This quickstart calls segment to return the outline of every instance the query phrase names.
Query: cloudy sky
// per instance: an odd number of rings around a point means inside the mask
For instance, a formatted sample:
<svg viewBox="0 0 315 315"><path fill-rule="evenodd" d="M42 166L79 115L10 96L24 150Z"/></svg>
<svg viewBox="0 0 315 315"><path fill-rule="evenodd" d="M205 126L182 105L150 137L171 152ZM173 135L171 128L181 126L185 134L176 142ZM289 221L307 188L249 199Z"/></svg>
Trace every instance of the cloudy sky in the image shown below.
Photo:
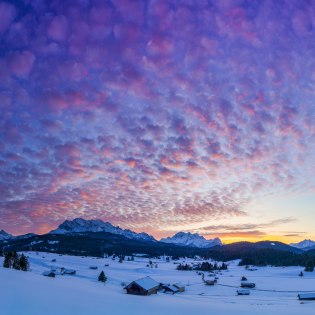
<svg viewBox="0 0 315 315"><path fill-rule="evenodd" d="M218 236L227 242L238 240L280 239L289 242L315 236L315 1L295 0L133 0L21 0L0 2L0 228L14 234L32 232L45 233L68 218L100 219L137 231L146 231L158 238L181 230L201 233L208 238Z"/></svg>

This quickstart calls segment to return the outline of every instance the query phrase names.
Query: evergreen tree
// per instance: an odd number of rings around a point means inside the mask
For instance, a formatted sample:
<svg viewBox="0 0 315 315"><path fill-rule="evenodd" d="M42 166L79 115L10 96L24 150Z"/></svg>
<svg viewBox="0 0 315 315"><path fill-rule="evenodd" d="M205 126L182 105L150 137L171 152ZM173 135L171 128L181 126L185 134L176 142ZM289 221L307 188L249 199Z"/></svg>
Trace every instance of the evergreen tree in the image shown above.
<svg viewBox="0 0 315 315"><path fill-rule="evenodd" d="M20 266L20 262L19 255L15 252L13 252L12 255L12 265L13 269L19 270L21 269Z"/></svg>
<svg viewBox="0 0 315 315"><path fill-rule="evenodd" d="M101 271L101 272L98 277L98 281L105 283L107 280L107 278L104 272L105 271Z"/></svg>
<svg viewBox="0 0 315 315"><path fill-rule="evenodd" d="M314 270L314 262L311 260L307 261L307 262L305 266L305 271L308 272L313 272Z"/></svg>
<svg viewBox="0 0 315 315"><path fill-rule="evenodd" d="M19 259L20 270L21 269L23 271L27 271L29 268L29 263L27 257L23 254L22 254Z"/></svg>
<svg viewBox="0 0 315 315"><path fill-rule="evenodd" d="M3 266L5 268L10 268L12 267L11 260L11 254L10 252L6 252L4 255L4 259Z"/></svg>

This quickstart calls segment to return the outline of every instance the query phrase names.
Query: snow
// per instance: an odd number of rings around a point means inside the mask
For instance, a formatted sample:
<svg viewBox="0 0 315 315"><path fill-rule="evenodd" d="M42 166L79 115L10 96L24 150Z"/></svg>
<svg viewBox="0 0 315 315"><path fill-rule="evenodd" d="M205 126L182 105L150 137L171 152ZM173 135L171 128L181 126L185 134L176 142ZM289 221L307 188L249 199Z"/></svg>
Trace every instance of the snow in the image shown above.
<svg viewBox="0 0 315 315"><path fill-rule="evenodd" d="M8 233L3 230L0 230L0 240L7 240L12 238L13 237L12 235Z"/></svg>
<svg viewBox="0 0 315 315"><path fill-rule="evenodd" d="M104 222L101 220L86 220L81 218L77 218L71 221L69 220L64 221L57 229L51 231L50 234L66 234L73 233L96 232L106 232L114 234L122 235L130 239L134 239L150 241L155 241L155 239L151 236L146 233L136 233L130 230L126 229L125 230L118 227L113 226L110 222Z"/></svg>
<svg viewBox="0 0 315 315"><path fill-rule="evenodd" d="M255 271L250 271L237 265L238 261L231 262L228 270L216 274L219 278L217 284L213 286L205 286L200 277L195 271L175 271L177 265L164 259L151 259L153 264L158 263L158 268L147 267L149 259L137 256L134 261L125 261L121 263L111 258L100 258L60 255L53 253L44 253L26 252L31 265L31 272L24 272L0 267L0 292L1 302L0 315L96 315L111 314L120 315L127 314L132 315L137 314L173 314L190 315L200 312L207 314L215 312L221 315L231 314L236 315L263 315L267 314L288 315L309 315L314 314L315 301L299 301L297 297L298 293L315 292L315 273L304 273L304 277L298 277L301 267L288 267L284 268L264 267L259 268ZM172 284L182 282L186 287L185 292L172 295L161 293L149 296L139 296L127 295L124 290L124 286L135 280L149 276L157 282ZM45 277L41 274L55 266L77 270L76 275L58 275L54 278ZM250 289L250 296L237 296L236 292L239 288L241 276L246 276L248 281L256 283L256 289ZM96 280L102 269L105 273L108 279L105 285ZM92 265L96 265L98 270L88 269ZM184 263L193 263L194 261L186 259ZM4 259L0 257L0 266ZM52 263L52 259L56 259L56 263ZM205 279L209 278L205 272Z"/></svg>
<svg viewBox="0 0 315 315"><path fill-rule="evenodd" d="M148 290L149 290L158 286L159 286L159 283L150 277L148 276L143 278L133 281L137 284L143 288L143 289Z"/></svg>
<svg viewBox="0 0 315 315"><path fill-rule="evenodd" d="M222 241L218 238L207 240L202 236L201 236L197 233L191 234L193 233L187 232L179 232L174 235L175 236L164 238L163 238L159 241L166 243L170 243L185 246L191 246L195 247L204 248L212 247L218 245L222 245Z"/></svg>
<svg viewBox="0 0 315 315"><path fill-rule="evenodd" d="M311 240L304 240L298 243L294 243L290 244L292 246L300 249L305 250L311 249L315 247L315 242Z"/></svg>

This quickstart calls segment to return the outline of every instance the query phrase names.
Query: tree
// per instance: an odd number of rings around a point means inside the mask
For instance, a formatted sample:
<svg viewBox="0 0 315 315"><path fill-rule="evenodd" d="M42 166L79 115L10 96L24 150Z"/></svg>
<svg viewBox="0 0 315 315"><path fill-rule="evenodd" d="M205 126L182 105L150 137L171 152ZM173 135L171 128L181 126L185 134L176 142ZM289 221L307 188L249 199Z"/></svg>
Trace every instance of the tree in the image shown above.
<svg viewBox="0 0 315 315"><path fill-rule="evenodd" d="M23 254L20 255L15 252L7 252L3 255L5 256L4 258L3 267L6 268L12 268L18 270L27 271L29 268L29 263L27 257Z"/></svg>
<svg viewBox="0 0 315 315"><path fill-rule="evenodd" d="M11 260L11 252L7 252L4 254L4 258L3 267L6 268L11 268L12 265Z"/></svg>
<svg viewBox="0 0 315 315"><path fill-rule="evenodd" d="M16 252L12 252L12 265L13 269L19 270L21 269L20 266L20 261L19 256Z"/></svg>
<svg viewBox="0 0 315 315"><path fill-rule="evenodd" d="M27 271L29 268L29 263L27 257L23 254L22 254L19 259L19 266L22 271Z"/></svg>
<svg viewBox="0 0 315 315"><path fill-rule="evenodd" d="M101 271L101 272L98 277L98 281L105 283L107 280L107 278L104 272L105 271Z"/></svg>
<svg viewBox="0 0 315 315"><path fill-rule="evenodd" d="M305 269L306 272L313 272L314 270L314 262L311 260L310 260L306 262Z"/></svg>

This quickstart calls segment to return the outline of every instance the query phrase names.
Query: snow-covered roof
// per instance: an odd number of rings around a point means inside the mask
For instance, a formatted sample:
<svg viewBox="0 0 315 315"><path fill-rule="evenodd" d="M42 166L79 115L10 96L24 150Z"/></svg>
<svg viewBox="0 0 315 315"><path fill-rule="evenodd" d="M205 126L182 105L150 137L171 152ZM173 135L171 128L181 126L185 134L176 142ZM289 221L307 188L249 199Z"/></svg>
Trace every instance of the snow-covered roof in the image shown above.
<svg viewBox="0 0 315 315"><path fill-rule="evenodd" d="M51 274L55 274L55 272L53 271L44 271L42 274L42 275L47 276Z"/></svg>
<svg viewBox="0 0 315 315"><path fill-rule="evenodd" d="M175 283L174 286L178 288L182 288L186 286L182 283Z"/></svg>
<svg viewBox="0 0 315 315"><path fill-rule="evenodd" d="M302 299L315 299L315 292L311 293L302 293L298 294L298 297Z"/></svg>
<svg viewBox="0 0 315 315"><path fill-rule="evenodd" d="M156 287L160 285L158 282L151 278L152 277L147 276L147 277L142 278L134 281L134 283L135 283L139 286L146 290L149 290Z"/></svg>
<svg viewBox="0 0 315 315"><path fill-rule="evenodd" d="M178 292L178 288L174 285L163 285L164 288L168 288L170 290L174 292Z"/></svg>

